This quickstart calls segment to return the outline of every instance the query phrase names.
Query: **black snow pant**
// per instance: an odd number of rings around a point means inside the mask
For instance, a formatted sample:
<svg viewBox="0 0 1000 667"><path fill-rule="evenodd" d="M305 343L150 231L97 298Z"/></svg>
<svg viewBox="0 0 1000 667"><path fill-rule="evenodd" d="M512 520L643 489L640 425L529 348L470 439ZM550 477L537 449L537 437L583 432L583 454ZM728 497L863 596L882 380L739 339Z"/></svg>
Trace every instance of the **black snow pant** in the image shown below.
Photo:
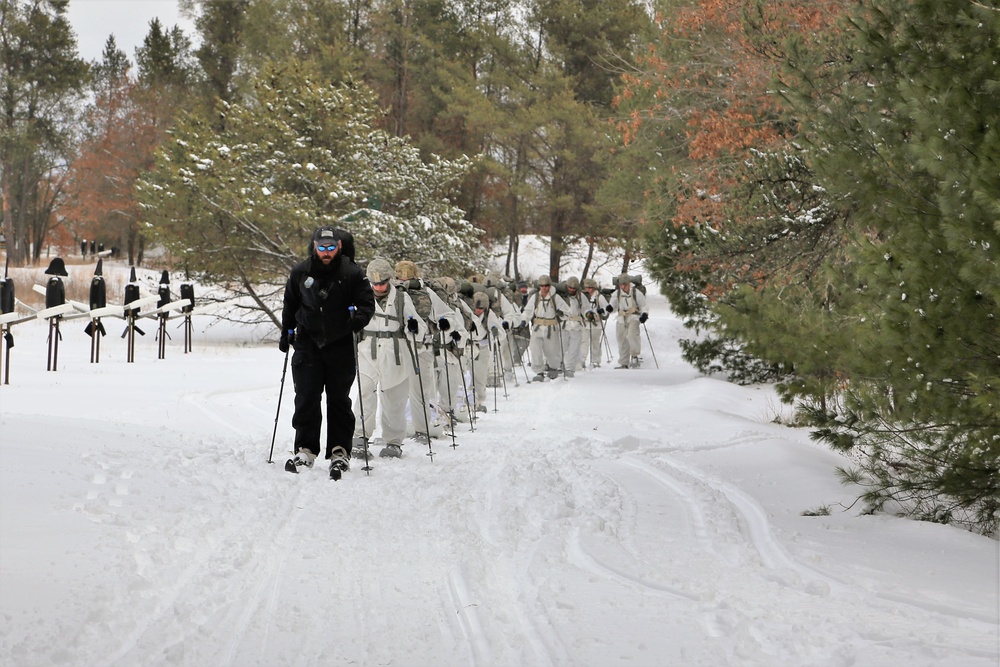
<svg viewBox="0 0 1000 667"><path fill-rule="evenodd" d="M320 451L320 434L323 418L321 406L322 393L326 393L327 436L325 449L326 459L330 458L333 447L342 446L350 457L355 422L350 395L351 388L356 376L354 337L349 336L319 349L311 340L295 341L295 350L291 360L295 397L295 408L291 423L295 431L294 448L296 452L303 448L318 456Z"/></svg>

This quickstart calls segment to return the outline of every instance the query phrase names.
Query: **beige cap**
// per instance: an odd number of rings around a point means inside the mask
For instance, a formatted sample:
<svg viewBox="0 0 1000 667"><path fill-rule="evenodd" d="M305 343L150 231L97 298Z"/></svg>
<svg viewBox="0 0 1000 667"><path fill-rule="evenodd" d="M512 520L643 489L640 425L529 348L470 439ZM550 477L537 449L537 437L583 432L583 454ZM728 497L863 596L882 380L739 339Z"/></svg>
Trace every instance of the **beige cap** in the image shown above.
<svg viewBox="0 0 1000 667"><path fill-rule="evenodd" d="M415 279L420 277L419 270L416 264L409 260L401 260L395 264L395 273L397 278L401 280L408 280Z"/></svg>
<svg viewBox="0 0 1000 667"><path fill-rule="evenodd" d="M374 283L378 283L391 280L395 277L395 272L393 268L385 258L375 258L369 262L366 270L366 274L370 282Z"/></svg>

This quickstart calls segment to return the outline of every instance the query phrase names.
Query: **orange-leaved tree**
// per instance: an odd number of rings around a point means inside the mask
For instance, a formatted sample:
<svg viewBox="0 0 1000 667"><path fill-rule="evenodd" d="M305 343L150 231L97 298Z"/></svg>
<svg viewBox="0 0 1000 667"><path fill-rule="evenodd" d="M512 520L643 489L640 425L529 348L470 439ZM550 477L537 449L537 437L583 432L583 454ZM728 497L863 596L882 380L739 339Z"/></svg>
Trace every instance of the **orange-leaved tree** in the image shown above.
<svg viewBox="0 0 1000 667"><path fill-rule="evenodd" d="M774 85L780 68L805 41L813 51L837 51L837 23L848 3L844 0L817 0L810 3L704 0L676 4L657 16L660 38L646 49L638 69L625 75L616 101L621 150L655 155L655 168L643 172L646 209L645 248L651 270L676 311L695 329L715 325L714 304L740 285L761 286L805 279L819 263L816 256L831 252L836 245L833 224L836 217L811 178L806 157L795 142L798 126ZM720 336L702 347L692 344L687 349L689 359L708 369L744 364L739 345ZM759 379L760 366L744 379Z"/></svg>
<svg viewBox="0 0 1000 667"><path fill-rule="evenodd" d="M77 157L71 165L67 200L62 212L80 238L99 241L112 246L124 245L129 263L143 263L144 241L141 230L142 214L136 195L135 185L140 176L154 165L156 149L160 144L173 117L157 91L143 86L125 75L96 93L94 101L85 114L86 132Z"/></svg>

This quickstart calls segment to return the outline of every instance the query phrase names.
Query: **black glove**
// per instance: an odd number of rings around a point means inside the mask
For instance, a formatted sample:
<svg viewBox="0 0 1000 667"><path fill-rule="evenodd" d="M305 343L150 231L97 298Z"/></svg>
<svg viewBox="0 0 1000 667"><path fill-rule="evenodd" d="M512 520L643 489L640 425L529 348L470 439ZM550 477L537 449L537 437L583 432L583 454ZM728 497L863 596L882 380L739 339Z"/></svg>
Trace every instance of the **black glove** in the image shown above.
<svg viewBox="0 0 1000 667"><path fill-rule="evenodd" d="M453 331L450 335L451 339L456 343L458 343L461 339L461 334L457 331Z"/></svg>
<svg viewBox="0 0 1000 667"><path fill-rule="evenodd" d="M449 322L446 318L442 317L438 321L438 326L441 331L446 331L451 327Z"/></svg>
<svg viewBox="0 0 1000 667"><path fill-rule="evenodd" d="M509 322L505 321L502 321L502 326L505 331L507 331L510 329L510 325Z"/></svg>
<svg viewBox="0 0 1000 667"><path fill-rule="evenodd" d="M613 310L613 306L609 304L610 305L607 305L605 310L606 310L607 313L612 313L614 309Z"/></svg>
<svg viewBox="0 0 1000 667"><path fill-rule="evenodd" d="M648 314L644 312L642 313L641 313L639 317L639 321L640 323L644 323L646 322L648 318Z"/></svg>
<svg viewBox="0 0 1000 667"><path fill-rule="evenodd" d="M407 321L407 331L415 335L419 330L419 328L417 320L411 316Z"/></svg>
<svg viewBox="0 0 1000 667"><path fill-rule="evenodd" d="M282 333L278 343L279 349L282 353L287 353L294 342L295 338L295 329L290 329Z"/></svg>
<svg viewBox="0 0 1000 667"><path fill-rule="evenodd" d="M590 322L594 322L596 319L594 311L587 311L585 315L586 319Z"/></svg>
<svg viewBox="0 0 1000 667"><path fill-rule="evenodd" d="M561 320L564 316L564 312L562 310L556 309L556 318Z"/></svg>

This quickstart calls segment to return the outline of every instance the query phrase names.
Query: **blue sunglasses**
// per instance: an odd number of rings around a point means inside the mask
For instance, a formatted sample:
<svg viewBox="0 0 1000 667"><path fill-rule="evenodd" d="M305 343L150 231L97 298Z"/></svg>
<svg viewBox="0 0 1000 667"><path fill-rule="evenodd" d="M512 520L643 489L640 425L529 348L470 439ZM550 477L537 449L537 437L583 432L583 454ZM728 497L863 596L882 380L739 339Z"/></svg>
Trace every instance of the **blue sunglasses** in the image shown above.
<svg viewBox="0 0 1000 667"><path fill-rule="evenodd" d="M323 252L334 251L337 249L337 245L333 245L325 246L320 245L315 247L318 252Z"/></svg>

